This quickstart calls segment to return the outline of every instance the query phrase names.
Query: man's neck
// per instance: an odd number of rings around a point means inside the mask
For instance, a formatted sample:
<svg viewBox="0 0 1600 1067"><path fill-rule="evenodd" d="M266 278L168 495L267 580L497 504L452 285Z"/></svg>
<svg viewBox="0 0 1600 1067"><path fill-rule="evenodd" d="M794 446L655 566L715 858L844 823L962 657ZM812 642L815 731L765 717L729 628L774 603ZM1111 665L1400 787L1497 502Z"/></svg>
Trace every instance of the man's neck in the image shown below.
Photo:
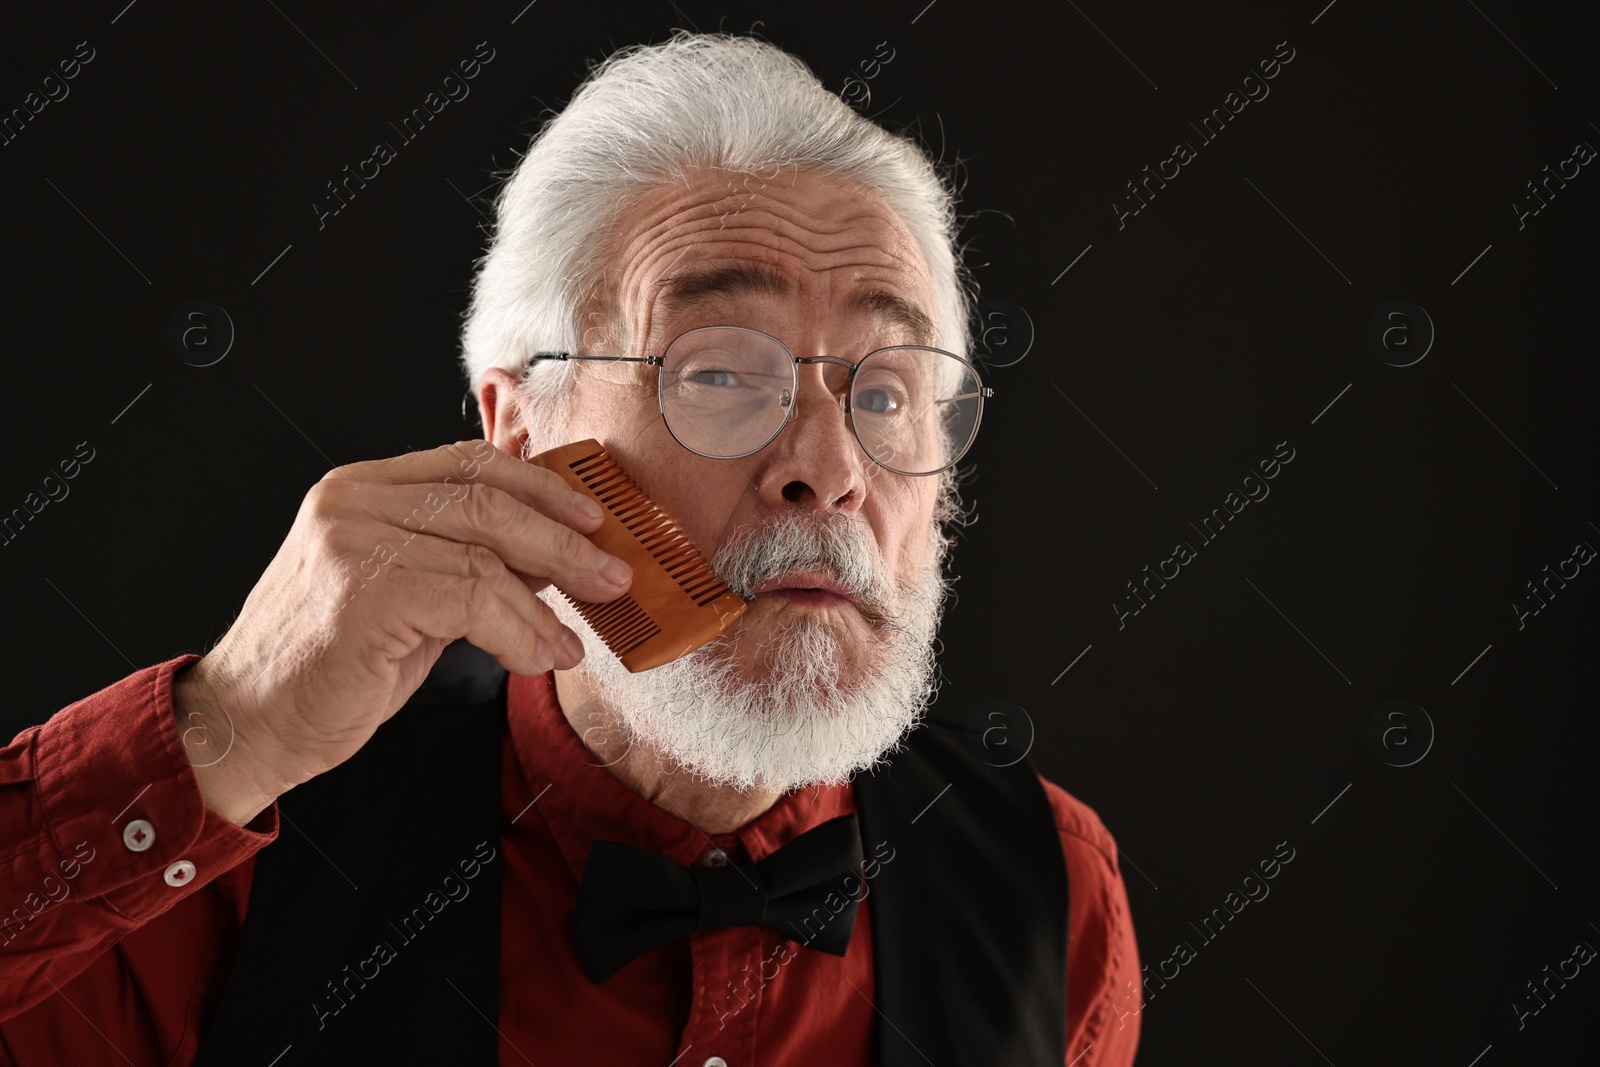
<svg viewBox="0 0 1600 1067"><path fill-rule="evenodd" d="M557 699L566 719L596 759L630 789L662 809L683 819L707 834L729 833L759 817L773 806L780 794L761 790L742 792L730 787L709 784L649 748L629 742L612 714L574 671L554 671Z"/></svg>

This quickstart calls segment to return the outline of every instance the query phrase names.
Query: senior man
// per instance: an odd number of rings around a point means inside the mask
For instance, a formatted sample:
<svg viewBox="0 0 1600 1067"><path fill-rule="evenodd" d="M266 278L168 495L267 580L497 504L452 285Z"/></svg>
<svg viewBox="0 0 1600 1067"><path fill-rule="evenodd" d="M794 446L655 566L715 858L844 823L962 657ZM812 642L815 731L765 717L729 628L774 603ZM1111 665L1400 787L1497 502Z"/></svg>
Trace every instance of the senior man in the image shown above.
<svg viewBox="0 0 1600 1067"><path fill-rule="evenodd" d="M464 356L486 439L337 468L312 487L283 546L216 647L144 669L23 732L0 756L0 823L5 832L0 1052L8 1063L300 1064L373 1062L683 1064L1130 1064L1139 1034L1140 968L1114 843L1093 813L1020 761L988 759L973 737L929 718L957 462L972 442L986 390L966 355L969 305L954 247L954 200L924 152L850 110L793 57L750 37L682 34L611 56L544 129L499 196L497 229L464 326ZM631 674L564 597L607 603L629 590L633 571L589 542L602 516L530 457L584 437L600 440L750 606L707 645L661 667Z"/></svg>

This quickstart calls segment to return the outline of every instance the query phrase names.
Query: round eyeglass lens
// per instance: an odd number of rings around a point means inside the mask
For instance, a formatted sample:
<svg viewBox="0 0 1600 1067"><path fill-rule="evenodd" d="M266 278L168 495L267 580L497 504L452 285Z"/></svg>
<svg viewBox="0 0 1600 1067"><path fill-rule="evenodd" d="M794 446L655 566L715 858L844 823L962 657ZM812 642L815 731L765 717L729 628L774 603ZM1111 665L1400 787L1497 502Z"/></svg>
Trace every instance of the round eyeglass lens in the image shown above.
<svg viewBox="0 0 1600 1067"><path fill-rule="evenodd" d="M738 327L705 327L685 332L667 348L659 377L660 400L668 429L685 448L709 458L738 458L753 453L771 441L782 428L792 400L793 364L788 348L766 334Z"/></svg>
<svg viewBox="0 0 1600 1067"><path fill-rule="evenodd" d="M942 350L917 346L900 346L874 351L863 360L855 374L850 407L858 440L870 457L893 472L910 475L935 474L961 459L975 436L981 413L981 384L972 365Z"/></svg>

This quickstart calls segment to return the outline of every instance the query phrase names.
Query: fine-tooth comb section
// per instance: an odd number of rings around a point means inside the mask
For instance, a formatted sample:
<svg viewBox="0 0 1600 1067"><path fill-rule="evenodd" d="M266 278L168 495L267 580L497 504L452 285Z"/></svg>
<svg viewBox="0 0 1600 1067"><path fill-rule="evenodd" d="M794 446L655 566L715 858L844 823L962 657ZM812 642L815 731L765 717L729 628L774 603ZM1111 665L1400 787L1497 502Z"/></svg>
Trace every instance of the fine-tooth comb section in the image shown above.
<svg viewBox="0 0 1600 1067"><path fill-rule="evenodd" d="M699 607L704 607L729 590L711 570L701 554L676 527L627 477L609 454L604 454L570 464L573 470L604 506L608 507Z"/></svg>
<svg viewBox="0 0 1600 1067"><path fill-rule="evenodd" d="M596 546L627 561L635 572L628 593L612 601L595 603L566 598L631 672L657 667L702 646L743 613L749 605L718 578L703 555L662 510L642 492L598 441L590 439L558 447L533 458L531 462L559 474L573 489L596 500L606 513L600 529L588 537Z"/></svg>
<svg viewBox="0 0 1600 1067"><path fill-rule="evenodd" d="M640 607L631 595L626 594L616 600L603 604L573 601L581 616L599 633L610 633L607 643L621 656L631 652L648 639L659 634L661 630Z"/></svg>

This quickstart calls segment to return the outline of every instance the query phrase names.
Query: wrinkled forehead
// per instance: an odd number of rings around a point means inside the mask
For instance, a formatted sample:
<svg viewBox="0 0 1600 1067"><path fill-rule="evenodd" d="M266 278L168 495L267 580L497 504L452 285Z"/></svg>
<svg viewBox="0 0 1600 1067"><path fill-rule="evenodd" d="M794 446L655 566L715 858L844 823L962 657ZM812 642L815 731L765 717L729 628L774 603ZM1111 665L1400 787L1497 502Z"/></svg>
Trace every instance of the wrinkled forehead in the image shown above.
<svg viewBox="0 0 1600 1067"><path fill-rule="evenodd" d="M619 212L605 245L616 310L631 317L631 331L648 330L656 319L670 321L717 308L798 299L839 312L860 312L898 327L896 334L908 343L932 343L937 327L929 268L908 227L881 197L842 176L790 167L747 172L705 167L645 189Z"/></svg>

